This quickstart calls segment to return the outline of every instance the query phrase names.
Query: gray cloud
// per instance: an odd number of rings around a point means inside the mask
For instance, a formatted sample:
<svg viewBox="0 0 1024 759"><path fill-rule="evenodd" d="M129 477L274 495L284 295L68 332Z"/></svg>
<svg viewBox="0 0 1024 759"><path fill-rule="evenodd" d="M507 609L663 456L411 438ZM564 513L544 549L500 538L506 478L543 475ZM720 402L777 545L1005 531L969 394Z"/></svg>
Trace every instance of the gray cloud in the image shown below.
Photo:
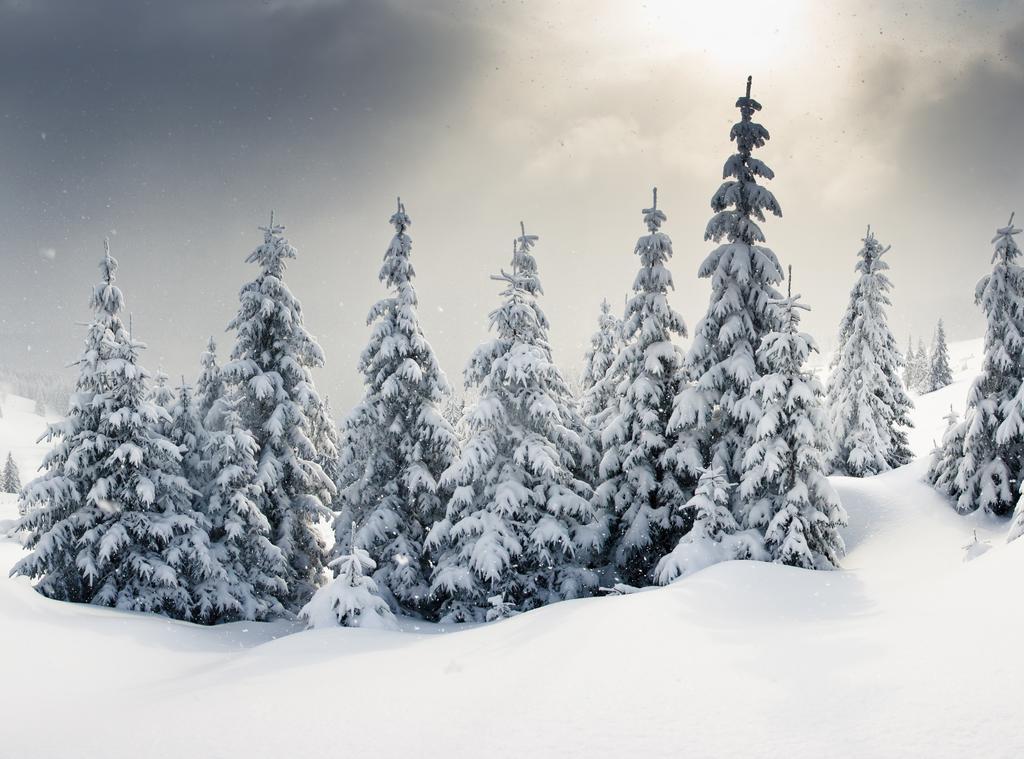
<svg viewBox="0 0 1024 759"><path fill-rule="evenodd" d="M751 72L773 138L761 155L778 173L773 185L787 215L766 225L770 243L786 263L794 263L804 297L816 309L804 323L828 347L851 284L853 256L868 221L892 247L895 329L926 333L941 314L955 339L980 333L980 320L970 300L974 281L987 268L990 233L1015 204L1024 213L1021 151L1015 143L1024 114L1024 10L1011 4L984 3L965 17L952 2L909 8L791 2L779 19L736 49L711 44L735 10L594 1L584 17L573 2L523 5L483 2L181 0L177 2L0 0L0 235L1 362L55 367L75 357L103 236L110 234L139 334L151 344L147 364L191 375L207 334L220 335L236 306L237 288L253 274L242 260L259 239L256 229L273 205L301 253L288 277L329 357L321 379L340 411L359 395L355 361L366 339L365 310L380 294L375 274L390 233L386 221L398 192L409 202L424 324L455 381L472 347L483 338L497 292L486 276L504 264L519 219L542 236L538 251L557 360L569 369L578 366L601 297L620 301L636 270L632 250L651 185L658 183L675 245L675 303L692 327L706 306L706 284L696 280L710 193L717 187L742 79Z"/></svg>

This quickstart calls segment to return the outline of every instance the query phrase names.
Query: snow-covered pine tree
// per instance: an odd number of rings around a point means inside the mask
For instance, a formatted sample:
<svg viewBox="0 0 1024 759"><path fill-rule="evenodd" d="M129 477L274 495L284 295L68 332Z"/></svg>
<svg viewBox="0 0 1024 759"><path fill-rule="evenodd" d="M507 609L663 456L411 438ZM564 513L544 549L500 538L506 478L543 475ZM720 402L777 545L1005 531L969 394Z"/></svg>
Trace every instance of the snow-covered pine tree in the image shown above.
<svg viewBox="0 0 1024 759"><path fill-rule="evenodd" d="M312 439L320 457L319 462L326 475L337 487L341 476L340 451L340 442L338 428L329 396L325 395L322 403L311 417L312 425Z"/></svg>
<svg viewBox="0 0 1024 759"><path fill-rule="evenodd" d="M581 378L581 411L589 427L599 434L609 416L617 410L618 400L615 391L614 377L610 376L609 371L618 355L621 343L621 321L612 313L610 303L605 299L601 304L598 320L598 329L591 338L591 348L585 353L584 366Z"/></svg>
<svg viewBox="0 0 1024 759"><path fill-rule="evenodd" d="M458 440L440 409L451 389L421 328L417 311L417 296L413 283L415 273L411 260L410 220L400 199L396 211L389 220L396 231L385 253L379 279L393 293L372 306L367 321L372 327L370 339L360 358L359 367L365 383L364 399L350 414L343 427L340 501L342 506L335 522L338 549L345 554L352 553L345 539L354 520L360 527L355 534L356 546L366 551L376 568L374 578L382 593L403 610L417 614L429 613L431 564L422 547L429 528L444 515L444 497L438 481L458 456Z"/></svg>
<svg viewBox="0 0 1024 759"><path fill-rule="evenodd" d="M770 137L766 128L751 119L761 106L750 94L752 80L748 76L746 93L735 102L742 119L732 127L730 138L736 142L737 152L726 160L723 171L724 182L710 199L714 214L706 228L705 239L720 243L702 263L698 276L711 279L712 290L707 313L699 323L684 368L691 383L683 388L675 400L669 431L676 438L667 458L680 475L697 477L705 466L720 467L729 482L738 482L743 470L743 456L754 440L746 409L749 386L761 376L755 356L764 336L779 329L778 316L769 303L780 296L775 287L784 277L775 253L763 245L765 238L759 224L770 214L781 218L782 210L771 191L757 183L758 177L769 181L775 175L767 165L752 156L753 149L763 147ZM744 527L745 506L738 502L739 492L733 491L734 517Z"/></svg>
<svg viewBox="0 0 1024 759"><path fill-rule="evenodd" d="M915 359L914 375L915 381L911 389L920 394L929 393L929 378L931 358L922 338L919 338Z"/></svg>
<svg viewBox="0 0 1024 759"><path fill-rule="evenodd" d="M839 474L860 477L873 475L909 463L913 457L908 444L907 429L913 426L909 416L913 405L900 379L900 367L904 363L889 327L885 308L891 304L888 293L892 285L886 273L889 267L882 257L888 252L868 227L855 269L859 275L840 325L837 349L833 357L827 397L832 444L829 459L831 470ZM910 378L917 381L916 368Z"/></svg>
<svg viewBox="0 0 1024 759"><path fill-rule="evenodd" d="M754 441L743 457L743 473L740 487L742 502L749 504L747 526L763 530L765 547L772 561L805 568L827 569L836 567L846 548L838 530L847 523L846 513L824 472L827 449L827 418L823 405L824 391L814 374L803 369L809 354L817 349L812 337L799 331L799 310L810 310L791 295L774 303L781 314L781 329L765 336L757 354L760 376L750 386L750 398L758 407L747 412L756 430Z"/></svg>
<svg viewBox="0 0 1024 759"><path fill-rule="evenodd" d="M927 476L929 481L940 491L948 495L956 495L955 480L959 463L963 453L963 443L965 431L965 425L960 422L959 415L951 406L949 413L944 418L946 422L946 427L941 443L932 452L932 457Z"/></svg>
<svg viewBox="0 0 1024 759"><path fill-rule="evenodd" d="M928 393L950 385L953 380L943 321L939 318L935 331L931 354L929 360Z"/></svg>
<svg viewBox="0 0 1024 759"><path fill-rule="evenodd" d="M205 452L207 445L207 432L199 416L191 387L183 379L173 397L175 398L169 412L170 422L167 426L166 436L179 448L183 473L198 497L206 485L211 474L208 463L205 459Z"/></svg>
<svg viewBox="0 0 1024 759"><path fill-rule="evenodd" d="M505 284L501 305L489 315L497 336L476 349L465 371L466 384L479 389L479 401L466 412L465 425L470 436L456 462L443 474L442 485L452 493L443 519L433 526L427 540L428 549L440 555L432 577L432 591L440 600L443 621L484 620L496 607L511 613L590 593L597 584L596 574L587 569L603 541L605 528L590 502L592 491L580 474L593 465L587 432L564 378L553 362L547 335L548 322L536 299L542 292L532 249L538 237L523 232L514 245L512 271L493 278ZM499 608L489 602L492 597L501 597Z"/></svg>
<svg viewBox="0 0 1024 759"><path fill-rule="evenodd" d="M667 293L674 283L666 265L673 252L670 237L659 229L668 218L657 206L657 193L654 189L652 207L643 209L643 219L649 233L638 238L634 251L641 263L633 285L633 296L628 300L621 330L622 346L605 379L617 400L601 431L602 455L595 504L611 517L610 559L618 580L633 585L649 585L657 560L671 550L687 527L680 519L681 509L691 494L695 478L681 477L663 460L670 445L667 432L673 399L680 389L682 358L680 349L672 342L673 335L686 336L686 326L681 316L668 304Z"/></svg>
<svg viewBox="0 0 1024 759"><path fill-rule="evenodd" d="M237 392L227 391L216 398L207 417L211 428L204 453L210 475L203 493L204 510L209 520L210 537L214 551L224 571L222 576L213 578L197 587L197 593L210 598L224 598L217 613L209 621L263 620L283 614L285 610L279 599L287 597L287 566L282 550L271 541L271 525L260 507L263 495L258 468L259 447L251 431L245 429L239 412L240 402Z"/></svg>
<svg viewBox="0 0 1024 759"><path fill-rule="evenodd" d="M142 346L127 332L119 316L124 303L121 291L114 284L117 263L107 250L101 263L102 281L94 290L91 303L96 315L89 328L75 392L66 419L50 427L48 437L57 443L44 460L45 473L24 488L25 515L17 527L27 534L26 544L33 552L16 564L11 573L39 579L36 590L51 598L159 613L184 619L202 619L207 611L193 594L193 585L222 571L209 548L205 519L192 508L192 492L182 474L178 448L159 432L160 425L170 421L165 410L149 400L148 374L137 362Z"/></svg>
<svg viewBox="0 0 1024 759"><path fill-rule="evenodd" d="M215 402L225 394L225 383L221 368L217 361L217 346L212 336L208 342L207 349L201 354L200 363L200 371L197 381L194 403L199 420L206 426L207 417Z"/></svg>
<svg viewBox="0 0 1024 759"><path fill-rule="evenodd" d="M21 481L18 467L13 457L12 453L9 452L3 469L2 476L3 492L18 494L21 490Z"/></svg>
<svg viewBox="0 0 1024 759"><path fill-rule="evenodd" d="M355 547L331 560L330 566L337 571L332 581L319 589L300 612L300 618L304 619L309 629L341 626L374 629L397 629L397 622L388 604L380 595L377 584L369 573L373 573L377 566L368 552L361 548ZM351 545L356 538L350 537L346 544ZM355 524L350 526L350 532L355 533Z"/></svg>
<svg viewBox="0 0 1024 759"><path fill-rule="evenodd" d="M917 366L916 354L913 347L912 337L908 335L908 341L902 376L905 389L910 390L915 386L916 380L914 373Z"/></svg>
<svg viewBox="0 0 1024 759"><path fill-rule="evenodd" d="M739 528L731 512L729 494L732 484L728 483L721 468L706 468L700 478L694 496L683 506L692 527L679 541L675 548L660 560L655 570L655 578L659 584L667 584L681 577L723 560L749 557L752 545L746 540L736 538ZM757 557L764 558L762 551Z"/></svg>
<svg viewBox="0 0 1024 759"><path fill-rule="evenodd" d="M975 290L975 300L985 314L987 322L982 369L968 393L961 454L949 454L948 459L959 458L951 494L957 496L957 510L968 512L981 508L994 515L1006 516L1014 509L1024 463L1024 395L1021 390L1024 373L1024 271L1019 262L1021 252L1013 237L1022 231L1014 227L1012 214L1008 226L998 229L993 241L992 272L980 280ZM946 471L934 468L932 482L949 479Z"/></svg>
<svg viewBox="0 0 1024 759"><path fill-rule="evenodd" d="M167 435L170 427L170 421L173 417L173 411L176 401L175 395L169 383L169 378L162 368L158 368L154 375L152 385L149 389L148 400L166 413L161 416L161 420L156 423L158 430L161 434ZM129 324L129 334L132 328Z"/></svg>
<svg viewBox="0 0 1024 759"><path fill-rule="evenodd" d="M1007 535L1007 542L1011 542L1021 537L1024 533L1024 495L1018 500Z"/></svg>
<svg viewBox="0 0 1024 759"><path fill-rule="evenodd" d="M332 516L329 506L335 487L320 465L320 454L311 438L311 416L321 411L321 401L314 384L310 368L322 366L324 359L321 348L304 326L301 304L283 281L288 259L296 258L296 251L283 236L284 227L274 223L272 214L270 225L262 228L265 240L245 260L261 267L257 278L241 288L239 312L228 327L238 333L230 362L222 369L226 381L238 389L242 427L252 432L258 447L258 483L257 506L270 523L272 539L285 557L287 592L279 599L288 610L299 611L322 579L327 547L320 522Z"/></svg>

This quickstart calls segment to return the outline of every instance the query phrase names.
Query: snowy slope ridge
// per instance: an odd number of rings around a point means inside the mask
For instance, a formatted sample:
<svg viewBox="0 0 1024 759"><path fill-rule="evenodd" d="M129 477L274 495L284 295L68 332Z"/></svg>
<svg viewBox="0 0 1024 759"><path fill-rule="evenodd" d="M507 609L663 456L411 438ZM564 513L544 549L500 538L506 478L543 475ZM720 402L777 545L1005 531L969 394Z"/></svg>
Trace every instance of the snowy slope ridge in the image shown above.
<svg viewBox="0 0 1024 759"><path fill-rule="evenodd" d="M624 596L564 602L497 623L440 635L434 627L398 633L343 628L302 632L289 623L241 623L205 628L155 617L50 601L34 593L24 577L0 581L0 725L0 756L206 757L353 756L384 757L581 756L726 757L1015 756L1024 750L1016 712L1024 662L999 643L1024 627L1024 609L1013 601L1024 566L1024 541L1003 544L1004 525L976 516L960 517L922 480L925 461L868 480L833 479L851 519L844 533L849 550L840 572L814 572L755 562L720 563L671 586ZM974 531L994 548L967 564L962 549ZM0 540L0 566L10 566L22 552L14 541ZM0 519L14 515L10 499L0 506Z"/></svg>

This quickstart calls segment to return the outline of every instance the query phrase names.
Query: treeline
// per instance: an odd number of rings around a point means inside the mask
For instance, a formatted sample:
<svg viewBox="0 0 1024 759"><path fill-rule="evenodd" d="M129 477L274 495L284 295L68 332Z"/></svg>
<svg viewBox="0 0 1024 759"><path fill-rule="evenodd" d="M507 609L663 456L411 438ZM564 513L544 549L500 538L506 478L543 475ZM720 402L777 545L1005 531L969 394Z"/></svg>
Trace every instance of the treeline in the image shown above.
<svg viewBox="0 0 1024 759"><path fill-rule="evenodd" d="M51 427L52 447L43 474L22 491L27 514L18 525L31 552L14 567L49 597L154 612L205 623L299 614L311 624L394 625L394 614L447 622L493 620L565 599L671 581L717 561L748 558L814 569L836 568L845 550L839 532L847 518L826 473L871 474L906 463L910 401L900 377L904 362L887 324L886 251L869 230L857 260L858 279L843 321L828 394L805 364L816 343L799 328L802 305L759 226L782 208L762 182L775 174L752 153L769 140L748 82L731 135L737 150L726 161L704 238L717 244L698 270L713 285L709 305L685 354L675 342L688 328L668 303L672 246L655 190L634 250L640 265L621 319L603 304L578 394L553 361L535 251L539 239L521 225L510 266L494 276L501 302L489 316L493 337L474 350L464 373L468 406L452 401L451 389L418 320L408 214L400 201L390 220L394 232L379 275L389 294L369 311L370 339L359 360L365 395L336 430L328 402L316 390L309 370L324 363L323 353L304 325L301 305L285 284L286 265L297 254L273 219L248 260L259 272L241 291L230 359L221 366L211 340L195 384L172 388L139 366L140 343L124 328L116 262L107 250L91 303L94 313L67 418ZM322 527L333 524L332 547Z"/></svg>

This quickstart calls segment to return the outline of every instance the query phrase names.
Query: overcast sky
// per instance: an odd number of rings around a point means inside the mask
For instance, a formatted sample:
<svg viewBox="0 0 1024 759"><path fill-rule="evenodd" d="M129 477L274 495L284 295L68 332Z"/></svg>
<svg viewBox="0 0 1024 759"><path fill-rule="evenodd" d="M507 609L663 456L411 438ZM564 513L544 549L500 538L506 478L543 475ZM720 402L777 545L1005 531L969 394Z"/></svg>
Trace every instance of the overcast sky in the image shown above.
<svg viewBox="0 0 1024 759"><path fill-rule="evenodd" d="M633 249L654 184L674 243L675 304L692 329L707 307L708 287L695 273L711 245L702 239L746 76L751 73L771 140L758 155L777 172L771 185L785 213L764 226L769 245L795 272L795 288L814 309L804 324L828 349L852 284L854 259L868 222L887 245L895 288L890 320L897 335L929 336L937 318L945 317L951 340L982 334L972 286L988 269L993 234L1015 208L1024 211L1024 3L1013 2L842 2L739 0L724 2L495 2L364 0L174 0L0 0L0 364L58 369L78 357L104 235L110 237L137 335L148 343L146 366L192 377L209 334L230 350L224 329L236 309L238 288L256 273L245 261L273 207L299 254L287 277L329 362L318 378L341 412L362 393L354 365L367 338L366 311L384 293L375 277L392 232L387 222L400 193L410 213L422 322L449 376L457 386L469 352L483 339L500 287L487 277L506 264L520 219L540 237L537 252L556 358L568 372L577 373L603 296L620 305L638 267Z"/></svg>

